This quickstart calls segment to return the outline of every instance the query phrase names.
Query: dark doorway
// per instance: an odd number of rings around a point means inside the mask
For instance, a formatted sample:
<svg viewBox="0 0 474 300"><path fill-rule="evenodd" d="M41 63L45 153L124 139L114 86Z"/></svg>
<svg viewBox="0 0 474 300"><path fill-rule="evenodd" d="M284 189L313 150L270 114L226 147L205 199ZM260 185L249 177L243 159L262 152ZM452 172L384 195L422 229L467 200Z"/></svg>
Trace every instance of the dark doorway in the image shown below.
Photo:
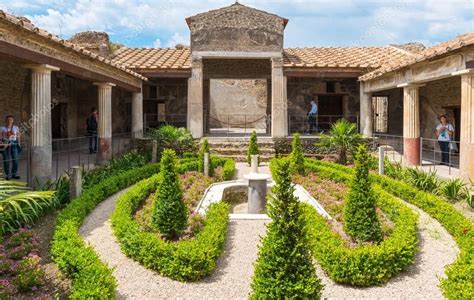
<svg viewBox="0 0 474 300"><path fill-rule="evenodd" d="M323 131L328 131L333 123L335 123L338 119L343 118L343 95L318 95L318 130Z"/></svg>
<svg viewBox="0 0 474 300"><path fill-rule="evenodd" d="M68 111L67 107L68 109L67 103L57 103L59 104L55 105L51 112L52 130L52 139L68 138L67 137L67 131Z"/></svg>
<svg viewBox="0 0 474 300"><path fill-rule="evenodd" d="M454 119L455 133L454 140L459 142L460 140L461 121L461 111L460 107L457 107L453 109Z"/></svg>

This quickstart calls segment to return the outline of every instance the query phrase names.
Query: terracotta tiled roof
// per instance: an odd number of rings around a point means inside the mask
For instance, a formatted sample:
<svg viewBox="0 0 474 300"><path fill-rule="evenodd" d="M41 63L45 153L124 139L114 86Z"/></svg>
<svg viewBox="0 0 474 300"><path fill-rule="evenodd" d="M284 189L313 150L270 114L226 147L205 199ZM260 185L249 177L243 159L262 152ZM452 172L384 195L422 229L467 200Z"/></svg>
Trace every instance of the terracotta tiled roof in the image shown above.
<svg viewBox="0 0 474 300"><path fill-rule="evenodd" d="M376 78L386 73L398 70L413 64L431 59L440 56L467 46L474 45L474 32L461 35L451 40L447 41L426 49L415 55L405 57L399 60L390 61L390 62L378 69L364 75L359 78L360 80L364 81Z"/></svg>
<svg viewBox="0 0 474 300"><path fill-rule="evenodd" d="M27 19L23 17L17 17L0 10L0 20L4 20L8 22L16 25L26 30L34 33L40 36L48 39L56 43L60 44L66 48L72 50L81 54L82 55L92 58L121 70L143 80L147 80L147 78L133 71L128 69L124 66L108 59L100 56L85 49L63 39L46 31L35 26Z"/></svg>
<svg viewBox="0 0 474 300"><path fill-rule="evenodd" d="M403 50L390 46L385 47L363 47L357 48L353 47L343 48L290 48L284 50L284 67L319 68L353 68L366 69L370 71L381 66L389 61L394 59L398 60L411 54ZM127 48L125 47L118 50L115 55L113 61L124 65L137 71L154 69L157 70L186 70L191 68L190 59L190 48L179 49L161 48Z"/></svg>

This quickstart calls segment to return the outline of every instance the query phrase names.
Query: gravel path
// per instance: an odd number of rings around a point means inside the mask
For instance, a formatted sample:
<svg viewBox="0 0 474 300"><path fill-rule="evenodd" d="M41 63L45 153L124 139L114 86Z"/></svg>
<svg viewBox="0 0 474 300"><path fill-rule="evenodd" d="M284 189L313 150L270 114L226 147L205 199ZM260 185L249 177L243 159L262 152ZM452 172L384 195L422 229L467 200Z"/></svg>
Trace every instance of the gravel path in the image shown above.
<svg viewBox="0 0 474 300"><path fill-rule="evenodd" d="M318 270L318 276L322 279L325 286L322 296L328 299L426 299L434 300L437 299L444 299L441 291L438 287L440 277L444 277L444 267L455 260L459 251L458 247L449 233L444 229L440 223L418 208L410 204L406 204L419 213L419 220L418 229L420 245L420 250L417 255L415 263L406 271L383 286L378 287L360 288L351 287L344 285L336 284L329 279L319 267Z"/></svg>
<svg viewBox="0 0 474 300"><path fill-rule="evenodd" d="M136 262L122 254L112 231L111 225L108 220L114 208L116 200L121 192L104 201L88 216L80 229L80 233L86 241L91 243L104 262L115 269L114 274L118 282L117 295L119 299L220 299L246 299L250 289L250 280L253 273L253 263L256 259L260 238L265 232L265 220L234 220L229 222L228 235L224 253L218 261L217 268L212 275L197 283L184 283L171 280L143 267Z"/></svg>

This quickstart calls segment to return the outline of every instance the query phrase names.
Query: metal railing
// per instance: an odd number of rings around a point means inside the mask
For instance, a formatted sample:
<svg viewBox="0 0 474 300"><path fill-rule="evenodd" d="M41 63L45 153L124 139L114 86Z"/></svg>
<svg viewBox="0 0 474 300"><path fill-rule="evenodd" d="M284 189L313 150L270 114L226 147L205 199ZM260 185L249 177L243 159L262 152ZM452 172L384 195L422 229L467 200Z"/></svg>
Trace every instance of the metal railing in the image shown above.
<svg viewBox="0 0 474 300"><path fill-rule="evenodd" d="M459 155L460 143L456 141L445 142L444 147L447 147L444 149L440 148L444 146L436 139L424 138L422 136L420 143L420 159L423 165L429 165L435 167L440 166L447 166L449 175L453 174L452 173L452 168L459 169L460 164Z"/></svg>
<svg viewBox="0 0 474 300"><path fill-rule="evenodd" d="M243 135L248 135L254 131L259 135L269 135L271 128L271 115L209 115L206 119L206 132L210 135L236 136Z"/></svg>
<svg viewBox="0 0 474 300"><path fill-rule="evenodd" d="M332 124L336 123L339 119L345 119L352 123L354 123L357 125L357 129L359 129L359 115L317 115L313 116L303 115L289 115L288 118L289 134L299 133L304 134L317 134L326 132L330 130Z"/></svg>
<svg viewBox="0 0 474 300"><path fill-rule="evenodd" d="M187 128L187 114L144 114L144 128L146 133L150 129L154 128L158 128L164 125L172 125L176 127L182 127Z"/></svg>
<svg viewBox="0 0 474 300"><path fill-rule="evenodd" d="M377 133L374 133L373 138L374 136L374 150L380 146L384 146L385 150L385 156L389 158L393 161L403 162L404 149L403 140L403 136Z"/></svg>

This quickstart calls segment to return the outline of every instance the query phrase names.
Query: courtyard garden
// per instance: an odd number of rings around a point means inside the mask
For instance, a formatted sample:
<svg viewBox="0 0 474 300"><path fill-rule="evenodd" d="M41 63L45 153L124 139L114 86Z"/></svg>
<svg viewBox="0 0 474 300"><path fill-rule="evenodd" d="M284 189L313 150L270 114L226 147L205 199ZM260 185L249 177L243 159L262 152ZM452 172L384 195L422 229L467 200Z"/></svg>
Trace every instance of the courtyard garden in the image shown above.
<svg viewBox="0 0 474 300"><path fill-rule="evenodd" d="M313 146L321 149L323 155L319 159L306 157L301 137L296 133L291 140L291 153L275 155L269 163L259 161L258 137L255 133L248 139L247 162L236 163L232 158L215 155L208 139L194 140L186 129L167 126L152 130L134 149L102 166L82 173L82 193L77 198L69 194L71 184L68 174L35 190L15 181L0 181L0 299L24 299L205 298L296 299L393 298L474 299L474 229L472 185L459 179L441 180L433 173L426 173L388 160L384 161L385 176L377 173L378 159L372 152L371 142L361 138L353 124L341 120ZM248 176L256 170L271 179L263 179L267 188L265 209L257 214L247 213L247 200L251 198ZM220 187L232 185L244 187L237 192Z"/></svg>

